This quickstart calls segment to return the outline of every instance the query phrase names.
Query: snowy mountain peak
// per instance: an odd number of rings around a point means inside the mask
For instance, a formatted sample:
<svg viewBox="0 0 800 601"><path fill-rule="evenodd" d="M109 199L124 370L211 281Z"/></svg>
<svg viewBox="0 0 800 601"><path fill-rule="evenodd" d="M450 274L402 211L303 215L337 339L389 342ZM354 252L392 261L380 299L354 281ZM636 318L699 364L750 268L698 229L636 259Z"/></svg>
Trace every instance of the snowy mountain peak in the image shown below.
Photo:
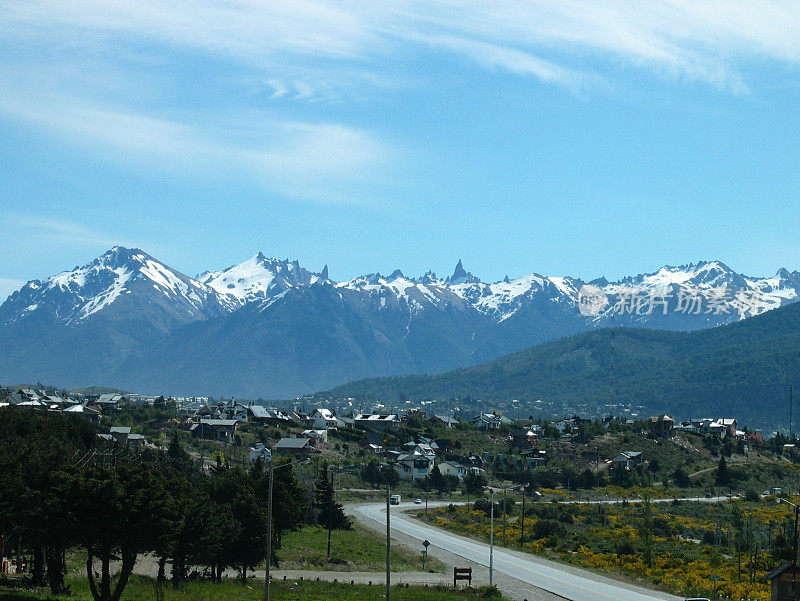
<svg viewBox="0 0 800 601"><path fill-rule="evenodd" d="M108 251L85 265L63 272L41 281L36 280L29 282L11 296L3 307L4 316L0 320L8 322L38 311L45 311L58 322L75 323L101 311L135 288L145 289L172 306L181 305L192 321L203 315L213 293L204 286L160 262L141 250L115 246ZM7 305L20 307L21 311L6 317Z"/></svg>
<svg viewBox="0 0 800 601"><path fill-rule="evenodd" d="M378 273L367 274L342 283L331 282L327 264L319 274L308 271L295 260L267 258L261 251L241 263L213 272L205 272L192 279L168 267L140 249L115 246L84 266L60 273L43 281L33 280L11 296L0 308L0 324L14 322L32 315L48 315L57 322L74 324L111 306L129 307L135 297L139 306L170 305L174 314L171 318L181 323L234 311L249 303L257 303L263 309L276 298L292 289L323 283L351 291L380 309L412 311L415 316L430 308L474 312L497 323L532 313L562 315L567 319L580 318L579 305L584 282L575 278L546 276L533 273L514 279L507 276L496 283L484 283L465 269L459 258L451 277L442 280L430 271L419 278L406 277L399 268L386 277ZM741 319L797 300L800 289L800 273L781 268L774 276L766 278L747 277L737 273L719 260L676 266L665 266L652 273L638 275L611 282L602 277L588 283L608 298L604 313L629 310L626 299L666 293L671 299L704 297L704 312L713 298L722 295L727 303L724 314L718 321ZM119 298L129 299L127 303L115 305ZM639 319L642 313L635 313L630 319Z"/></svg>
<svg viewBox="0 0 800 601"><path fill-rule="evenodd" d="M432 285L432 284L436 285L441 284L437 277L435 273L431 271L429 271L419 278L419 283L426 285Z"/></svg>
<svg viewBox="0 0 800 601"><path fill-rule="evenodd" d="M235 308L249 302L266 300L292 287L309 285L321 279L327 280L327 265L322 274L315 274L306 270L300 266L298 261L271 259L259 252L248 260L216 272L206 272L201 279L202 283L213 289Z"/></svg>
<svg viewBox="0 0 800 601"><path fill-rule="evenodd" d="M461 259L459 259L455 268L453 275L446 279L446 283L450 285L455 285L469 283L480 283L480 279L465 270Z"/></svg>
<svg viewBox="0 0 800 601"><path fill-rule="evenodd" d="M624 286L634 286L660 288L668 287L674 285L680 286L695 285L717 286L738 284L742 283L741 276L735 272L721 261L713 260L678 266L667 265L652 273L626 277L613 283L613 285ZM593 284L601 280L594 280ZM607 281L603 277L602 281Z"/></svg>

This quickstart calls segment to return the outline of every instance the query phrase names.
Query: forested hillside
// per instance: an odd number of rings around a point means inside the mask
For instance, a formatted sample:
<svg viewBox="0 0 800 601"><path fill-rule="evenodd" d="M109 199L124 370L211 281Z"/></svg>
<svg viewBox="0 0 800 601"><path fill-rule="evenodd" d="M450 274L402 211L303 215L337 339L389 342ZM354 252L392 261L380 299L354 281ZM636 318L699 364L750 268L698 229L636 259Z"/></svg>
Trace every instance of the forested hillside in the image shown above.
<svg viewBox="0 0 800 601"><path fill-rule="evenodd" d="M543 344L477 366L451 371L443 374L361 380L337 388L319 396L352 397L367 400L396 400L402 398L476 398L497 401L517 398L524 401L547 400L569 400L608 403L611 397L612 338L614 361L614 400L641 404L650 412L665 411L682 416L705 414L734 414L752 423L778 425L788 421L788 383L796 381L800 365L800 306L792 305L737 323L695 332L674 332L628 328L606 329Z"/></svg>

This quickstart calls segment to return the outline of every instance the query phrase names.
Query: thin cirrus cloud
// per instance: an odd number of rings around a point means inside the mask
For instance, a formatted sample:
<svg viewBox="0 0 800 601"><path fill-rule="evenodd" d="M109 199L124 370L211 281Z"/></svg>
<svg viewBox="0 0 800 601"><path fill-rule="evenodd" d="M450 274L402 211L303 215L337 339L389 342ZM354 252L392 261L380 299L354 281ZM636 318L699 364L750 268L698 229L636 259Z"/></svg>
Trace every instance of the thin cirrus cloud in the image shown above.
<svg viewBox="0 0 800 601"><path fill-rule="evenodd" d="M24 231L29 239L53 240L74 245L101 246L112 246L119 243L118 239L108 236L108 234L71 221L57 219L36 215L8 212L3 214L3 221L7 227Z"/></svg>
<svg viewBox="0 0 800 601"><path fill-rule="evenodd" d="M312 0L279 1L233 0L152 0L138 4L117 0L20 0L7 3L3 19L9 25L7 37L54 35L74 39L77 33L85 43L107 44L114 37L139 39L222 57L296 78L319 69L314 60L331 61L330 68L345 69L349 62L400 57L422 44L461 53L481 67L502 68L558 84L575 86L575 63L592 63L594 71L604 69L595 60L622 61L634 67L700 80L736 92L747 91L737 63L751 57L798 63L800 59L800 12L796 3L761 0L709 0L703 3L686 0L616 1L564 0L469 0L447 1L417 0L355 1L335 3Z"/></svg>
<svg viewBox="0 0 800 601"><path fill-rule="evenodd" d="M571 90L600 88L624 69L652 72L662 77L699 81L734 94L748 93L747 65L757 60L800 65L800 10L796 3L761 0L666 0L597 2L593 0L404 0L331 2L320 0L157 0L134 3L127 0L7 0L0 15L0 53L17 58L17 93L7 85L0 99L0 116L31 124L105 159L142 167L211 177L215 174L245 176L266 189L291 197L336 202L364 202L373 183L390 180L399 152L379 140L379 134L359 126L364 97L378 90L384 101L404 73L403 60L412 55L459 57L479 71L499 71ZM209 111L186 107L186 82L172 73L187 65L204 76L195 84L208 90L224 89L223 97L240 99L253 81L264 82L268 98L285 113L254 112L247 115L262 137L226 131ZM338 109L355 99L345 125L307 117L308 105L336 99ZM424 87L433 83L424 66L409 73L404 85ZM215 105L214 110L236 116L241 107ZM96 56L104 75L83 69ZM106 82L128 81L128 94ZM77 74L75 79L48 76L53 72ZM241 76L244 86L229 82L231 72ZM172 104L159 102L162 96L179 99Z"/></svg>
<svg viewBox="0 0 800 601"><path fill-rule="evenodd" d="M573 60L594 65L598 69L603 69L603 60L623 63L635 68L700 81L737 93L748 91L739 69L740 64L754 59L783 61L797 65L800 60L800 10L796 3L764 0L710 0L706 2L692 2L688 0L658 0L627 2L598 2L591 0L552 0L483 2L479 0L465 0L458 2L417 4L412 17L422 31L447 32L460 37L486 41L498 46L544 51L567 65ZM463 46L466 52L473 52L469 46Z"/></svg>
<svg viewBox="0 0 800 601"><path fill-rule="evenodd" d="M357 184L374 180L373 172L392 156L393 150L367 132L337 124L272 121L259 114L242 115L237 124L217 131L201 126L135 112L123 108L100 106L88 101L66 97L51 98L10 93L0 98L0 112L54 133L68 143L80 145L97 156L142 168L203 177L242 175L268 189L293 197L305 200L351 203L362 202L359 194L348 194ZM239 136L245 128L248 136Z"/></svg>
<svg viewBox="0 0 800 601"><path fill-rule="evenodd" d="M408 36L435 48L441 48L462 55L483 66L490 68L499 68L515 74L533 76L545 82L558 84L571 89L577 89L591 82L599 82L600 78L595 74L562 67L554 62L542 59L527 52L468 38L446 35L421 35Z"/></svg>

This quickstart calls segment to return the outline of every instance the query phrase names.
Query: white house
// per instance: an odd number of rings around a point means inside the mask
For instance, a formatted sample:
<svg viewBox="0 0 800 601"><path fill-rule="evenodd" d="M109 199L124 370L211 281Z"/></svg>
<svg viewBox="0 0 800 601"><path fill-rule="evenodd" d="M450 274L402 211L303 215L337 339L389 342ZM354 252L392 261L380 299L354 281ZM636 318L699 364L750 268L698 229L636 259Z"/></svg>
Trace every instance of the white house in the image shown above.
<svg viewBox="0 0 800 601"><path fill-rule="evenodd" d="M460 422L456 419L445 415L435 415L429 420L433 423L438 423L443 425L447 428L453 428Z"/></svg>
<svg viewBox="0 0 800 601"><path fill-rule="evenodd" d="M328 439L328 429L308 429L303 431L301 435L311 440L314 447L318 445L326 443Z"/></svg>
<svg viewBox="0 0 800 601"><path fill-rule="evenodd" d="M500 419L497 415L490 413L482 413L474 418L471 423L481 430L496 429L500 427L501 423Z"/></svg>
<svg viewBox="0 0 800 601"><path fill-rule="evenodd" d="M468 468L459 463L452 461L445 461L438 464L439 469L442 475L449 476L455 476L462 480L468 471Z"/></svg>
<svg viewBox="0 0 800 601"><path fill-rule="evenodd" d="M337 417L328 409L324 408L318 408L309 415L308 422L314 429L337 429Z"/></svg>
<svg viewBox="0 0 800 601"><path fill-rule="evenodd" d="M642 452L636 451L623 451L611 460L612 464L623 466L626 470L630 470L638 465L642 462Z"/></svg>
<svg viewBox="0 0 800 601"><path fill-rule="evenodd" d="M250 463L255 463L260 457L265 464L271 461L271 449L263 443L257 443L250 448L249 459Z"/></svg>
<svg viewBox="0 0 800 601"><path fill-rule="evenodd" d="M359 414L354 419L356 427L378 430L396 429L400 424L399 416L395 414Z"/></svg>
<svg viewBox="0 0 800 601"><path fill-rule="evenodd" d="M399 455L395 467L401 479L411 481L424 479L429 476L433 469L435 458L435 453L426 445L417 445L408 453Z"/></svg>

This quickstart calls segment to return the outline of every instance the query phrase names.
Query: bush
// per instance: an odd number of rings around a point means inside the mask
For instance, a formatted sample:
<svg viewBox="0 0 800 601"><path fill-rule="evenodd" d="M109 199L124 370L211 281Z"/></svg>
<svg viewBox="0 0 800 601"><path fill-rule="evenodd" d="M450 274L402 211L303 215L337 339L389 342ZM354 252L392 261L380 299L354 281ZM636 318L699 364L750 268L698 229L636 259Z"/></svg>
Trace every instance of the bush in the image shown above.
<svg viewBox="0 0 800 601"><path fill-rule="evenodd" d="M492 505L490 501L486 499L481 499L476 501L473 505L473 510L483 512L486 517L490 517L491 513ZM495 503L495 515L499 515L499 508L497 503Z"/></svg>
<svg viewBox="0 0 800 601"><path fill-rule="evenodd" d="M673 471L672 476L676 486L680 488L688 488L692 485L689 477L685 470L679 467Z"/></svg>
<svg viewBox="0 0 800 601"><path fill-rule="evenodd" d="M617 544L616 549L616 553L618 557L625 555L635 555L636 553L634 548L630 541L626 540Z"/></svg>
<svg viewBox="0 0 800 601"><path fill-rule="evenodd" d="M652 529L654 536L667 537L672 536L673 530L667 519L662 517L658 517L653 519Z"/></svg>
<svg viewBox="0 0 800 601"><path fill-rule="evenodd" d="M752 502L757 502L761 500L759 493L755 490L751 488L745 491L744 496L744 500Z"/></svg>
<svg viewBox="0 0 800 601"><path fill-rule="evenodd" d="M533 528L532 537L535 539L550 539L552 542L566 534L566 528L562 523L554 520L546 519L537 521Z"/></svg>
<svg viewBox="0 0 800 601"><path fill-rule="evenodd" d="M485 599L489 599L502 596L500 590L495 586L484 586L484 587L475 588L475 592L482 596Z"/></svg>

